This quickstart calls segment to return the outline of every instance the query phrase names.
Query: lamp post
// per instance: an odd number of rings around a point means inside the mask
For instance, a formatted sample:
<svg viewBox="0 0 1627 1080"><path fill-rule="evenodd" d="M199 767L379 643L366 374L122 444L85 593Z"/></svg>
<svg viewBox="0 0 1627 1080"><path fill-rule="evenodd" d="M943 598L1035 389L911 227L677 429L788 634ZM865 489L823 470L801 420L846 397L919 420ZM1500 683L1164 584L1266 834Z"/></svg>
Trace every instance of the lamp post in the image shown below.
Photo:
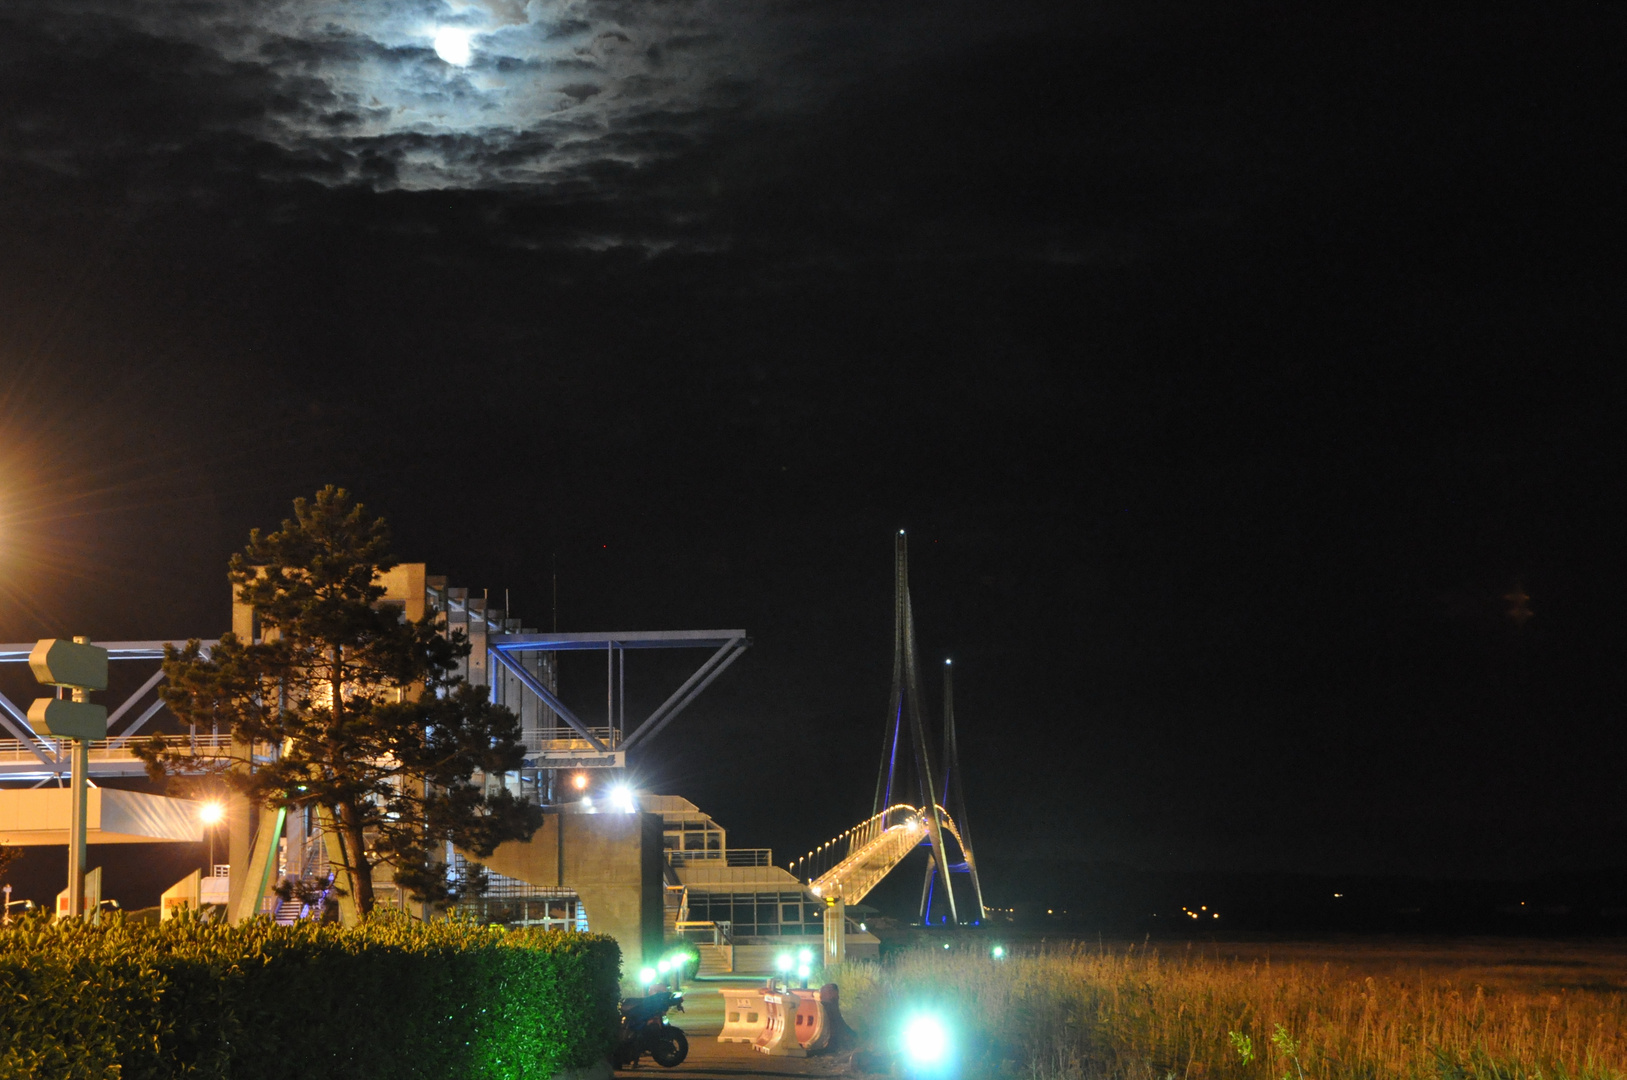
<svg viewBox="0 0 1627 1080"><path fill-rule="evenodd" d="M32 727L54 738L72 740L70 841L68 847L68 916L85 915L85 882L87 854L88 785L88 742L107 737L107 715L105 707L88 702L89 691L107 689L108 650L90 644L87 637L75 637L71 642L58 639L41 639L30 653L29 664L37 682L58 688L59 697L35 699L27 714ZM60 696L64 690L73 692L70 700Z"/></svg>
<svg viewBox="0 0 1627 1080"><path fill-rule="evenodd" d="M215 829L225 817L225 809L224 804L218 801L210 801L203 804L199 810L199 820L206 826L209 846L209 857L208 868L205 877L214 877L215 843Z"/></svg>

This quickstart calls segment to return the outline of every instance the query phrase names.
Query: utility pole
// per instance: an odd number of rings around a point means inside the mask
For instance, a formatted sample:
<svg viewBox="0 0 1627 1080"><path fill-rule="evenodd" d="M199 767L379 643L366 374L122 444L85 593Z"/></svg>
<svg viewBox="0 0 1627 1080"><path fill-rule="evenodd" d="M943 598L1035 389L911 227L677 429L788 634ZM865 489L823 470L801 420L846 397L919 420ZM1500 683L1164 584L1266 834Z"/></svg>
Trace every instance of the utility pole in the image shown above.
<svg viewBox="0 0 1627 1080"><path fill-rule="evenodd" d="M68 916L85 915L85 885L87 853L88 783L88 745L91 740L105 739L107 732L107 708L88 702L89 692L106 690L108 678L108 650L90 644L88 638L80 636L70 642L59 639L41 639L29 654L30 669L39 683L57 688L59 697L35 699L27 715L33 728L55 738L72 740L70 839L68 849ZM72 692L71 700L61 697L64 690Z"/></svg>

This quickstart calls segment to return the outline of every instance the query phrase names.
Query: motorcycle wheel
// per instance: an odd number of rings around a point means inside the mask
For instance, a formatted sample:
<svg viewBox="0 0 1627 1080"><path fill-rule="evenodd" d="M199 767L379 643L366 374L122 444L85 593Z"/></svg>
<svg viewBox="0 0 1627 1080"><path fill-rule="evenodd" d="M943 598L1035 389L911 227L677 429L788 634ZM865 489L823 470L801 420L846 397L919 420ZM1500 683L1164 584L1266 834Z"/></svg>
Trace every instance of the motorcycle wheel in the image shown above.
<svg viewBox="0 0 1627 1080"><path fill-rule="evenodd" d="M685 1033L679 1028L668 1026L654 1039L650 1049L652 1058L660 1065L666 1068L674 1068L686 1059L689 1048Z"/></svg>

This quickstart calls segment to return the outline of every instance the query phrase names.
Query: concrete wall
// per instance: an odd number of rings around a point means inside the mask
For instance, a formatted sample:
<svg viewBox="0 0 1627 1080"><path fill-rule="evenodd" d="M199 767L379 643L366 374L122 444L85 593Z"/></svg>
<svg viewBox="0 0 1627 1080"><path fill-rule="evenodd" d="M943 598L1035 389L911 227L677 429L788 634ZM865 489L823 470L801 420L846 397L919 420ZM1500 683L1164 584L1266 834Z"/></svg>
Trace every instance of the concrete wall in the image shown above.
<svg viewBox="0 0 1627 1080"><path fill-rule="evenodd" d="M658 959L663 943L662 819L653 813L623 814L550 813L529 842L507 842L482 861L492 872L543 887L562 887L575 891L585 906L591 931L613 935L622 947L624 975Z"/></svg>

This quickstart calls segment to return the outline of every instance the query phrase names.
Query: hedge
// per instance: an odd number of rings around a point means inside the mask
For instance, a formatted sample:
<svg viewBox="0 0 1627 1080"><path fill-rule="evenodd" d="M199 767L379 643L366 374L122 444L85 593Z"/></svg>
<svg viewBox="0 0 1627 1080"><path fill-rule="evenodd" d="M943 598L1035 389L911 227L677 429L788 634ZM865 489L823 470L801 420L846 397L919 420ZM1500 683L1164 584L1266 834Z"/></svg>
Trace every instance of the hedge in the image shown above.
<svg viewBox="0 0 1627 1080"><path fill-rule="evenodd" d="M140 925L114 916L97 925L35 917L0 931L0 1078L107 1080L345 1077L349 1080L499 1080L545 1078L604 1059L616 1028L620 949L605 935L505 930L457 922L373 921L355 929L305 923L284 927L261 918L234 928L181 917L159 925Z"/></svg>

